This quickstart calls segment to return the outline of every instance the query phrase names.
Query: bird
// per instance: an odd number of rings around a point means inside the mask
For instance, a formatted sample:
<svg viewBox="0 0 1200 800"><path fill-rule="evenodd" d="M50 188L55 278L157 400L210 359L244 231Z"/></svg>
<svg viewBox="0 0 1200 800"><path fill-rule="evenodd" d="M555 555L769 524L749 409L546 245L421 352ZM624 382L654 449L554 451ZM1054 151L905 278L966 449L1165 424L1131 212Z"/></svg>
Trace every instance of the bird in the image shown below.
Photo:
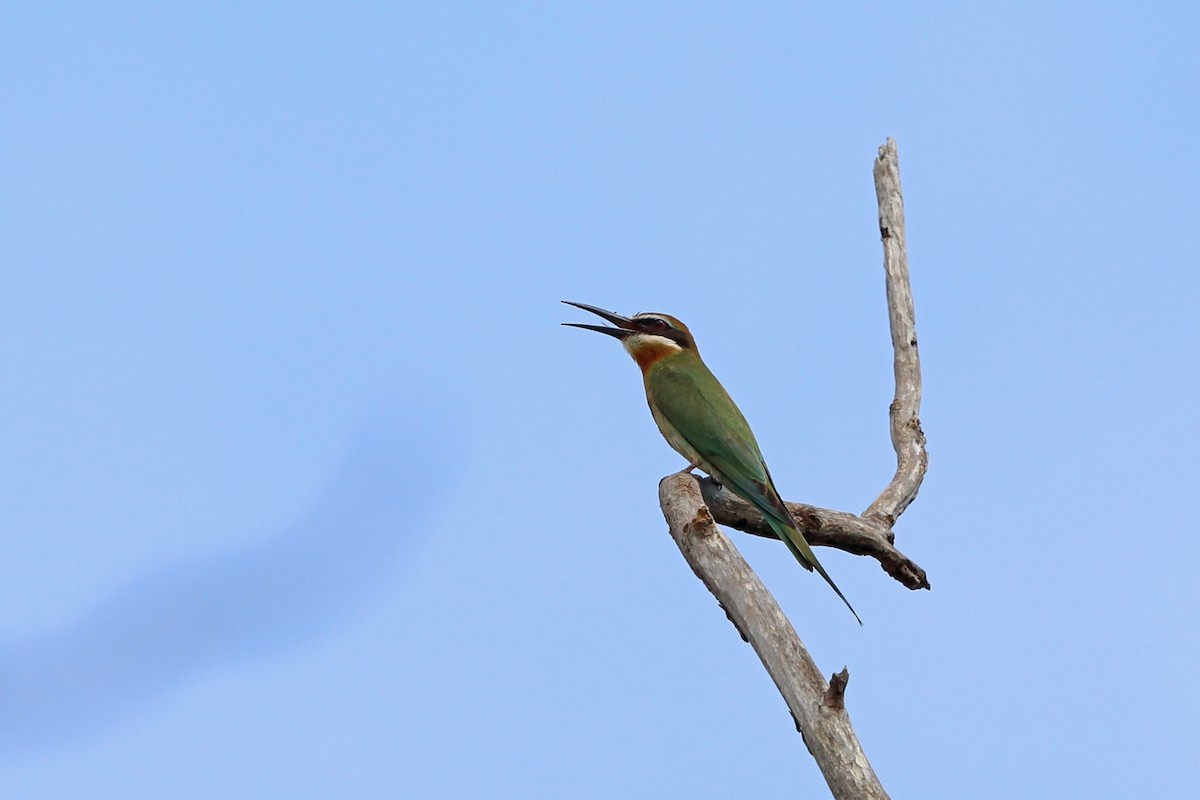
<svg viewBox="0 0 1200 800"><path fill-rule="evenodd" d="M743 414L701 358L690 330L678 319L665 313L639 313L629 318L588 304L563 300L565 304L593 313L615 326L574 323L561 324L599 332L616 338L641 369L647 401L653 418L668 444L688 462L682 473L698 468L760 511L773 531L805 569L819 573L862 626L860 617L816 557L776 489L756 439Z"/></svg>

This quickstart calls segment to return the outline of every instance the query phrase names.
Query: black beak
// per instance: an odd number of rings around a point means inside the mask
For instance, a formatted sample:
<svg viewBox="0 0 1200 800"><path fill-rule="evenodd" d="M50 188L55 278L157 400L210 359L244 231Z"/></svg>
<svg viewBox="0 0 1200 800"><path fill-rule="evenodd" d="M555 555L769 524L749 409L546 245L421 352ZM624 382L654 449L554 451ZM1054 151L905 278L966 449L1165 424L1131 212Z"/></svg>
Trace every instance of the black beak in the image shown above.
<svg viewBox="0 0 1200 800"><path fill-rule="evenodd" d="M616 328L599 325L572 323L563 323L563 325L596 331L612 336L619 339L623 339L637 332L637 328L631 319L590 305L568 301L561 302L590 312L617 326Z"/></svg>

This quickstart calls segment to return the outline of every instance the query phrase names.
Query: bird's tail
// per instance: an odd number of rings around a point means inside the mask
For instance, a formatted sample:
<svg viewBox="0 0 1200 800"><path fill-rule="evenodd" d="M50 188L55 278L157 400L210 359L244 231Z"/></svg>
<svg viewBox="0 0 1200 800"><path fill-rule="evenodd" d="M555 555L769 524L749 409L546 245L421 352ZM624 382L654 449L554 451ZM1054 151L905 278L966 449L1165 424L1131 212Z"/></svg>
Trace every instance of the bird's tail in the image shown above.
<svg viewBox="0 0 1200 800"><path fill-rule="evenodd" d="M804 568L810 571L815 569L835 592L854 616L861 626L863 622L845 596L822 566L799 530L793 526L789 526L768 516L767 520L777 537L783 541L794 556Z"/></svg>

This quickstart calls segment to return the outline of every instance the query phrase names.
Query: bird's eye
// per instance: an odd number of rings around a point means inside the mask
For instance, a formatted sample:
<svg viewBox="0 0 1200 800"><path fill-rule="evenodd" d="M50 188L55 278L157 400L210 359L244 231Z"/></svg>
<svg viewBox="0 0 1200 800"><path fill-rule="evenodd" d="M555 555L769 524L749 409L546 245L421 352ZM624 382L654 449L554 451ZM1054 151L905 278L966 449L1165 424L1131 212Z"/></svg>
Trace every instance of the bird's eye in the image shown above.
<svg viewBox="0 0 1200 800"><path fill-rule="evenodd" d="M646 321L649 327L660 330L665 329L669 326L664 319L656 317L649 317Z"/></svg>

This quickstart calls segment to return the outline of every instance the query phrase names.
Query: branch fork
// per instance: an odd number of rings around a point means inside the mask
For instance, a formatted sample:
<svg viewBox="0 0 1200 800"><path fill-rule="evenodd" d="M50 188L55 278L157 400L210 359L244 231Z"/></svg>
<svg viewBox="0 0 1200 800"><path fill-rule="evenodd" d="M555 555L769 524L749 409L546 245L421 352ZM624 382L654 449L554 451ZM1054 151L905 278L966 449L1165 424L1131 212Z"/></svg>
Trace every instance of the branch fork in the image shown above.
<svg viewBox="0 0 1200 800"><path fill-rule="evenodd" d="M689 565L716 598L744 640L750 643L785 699L803 739L836 798L888 798L856 738L843 704L849 673L845 668L827 683L780 607L726 536L717 527L717 523L760 536L774 537L761 513L711 480L686 473L673 473L659 483L659 500L671 533ZM894 357L895 397L889 408L890 436L898 466L889 484L860 515L796 503L786 504L808 542L875 558L887 574L910 589L930 588L924 569L894 547L894 523L917 495L927 467L925 440L920 424L921 377L905 244L904 217L896 145L890 136L876 158L873 171L879 211L879 228L883 246L887 303Z"/></svg>

